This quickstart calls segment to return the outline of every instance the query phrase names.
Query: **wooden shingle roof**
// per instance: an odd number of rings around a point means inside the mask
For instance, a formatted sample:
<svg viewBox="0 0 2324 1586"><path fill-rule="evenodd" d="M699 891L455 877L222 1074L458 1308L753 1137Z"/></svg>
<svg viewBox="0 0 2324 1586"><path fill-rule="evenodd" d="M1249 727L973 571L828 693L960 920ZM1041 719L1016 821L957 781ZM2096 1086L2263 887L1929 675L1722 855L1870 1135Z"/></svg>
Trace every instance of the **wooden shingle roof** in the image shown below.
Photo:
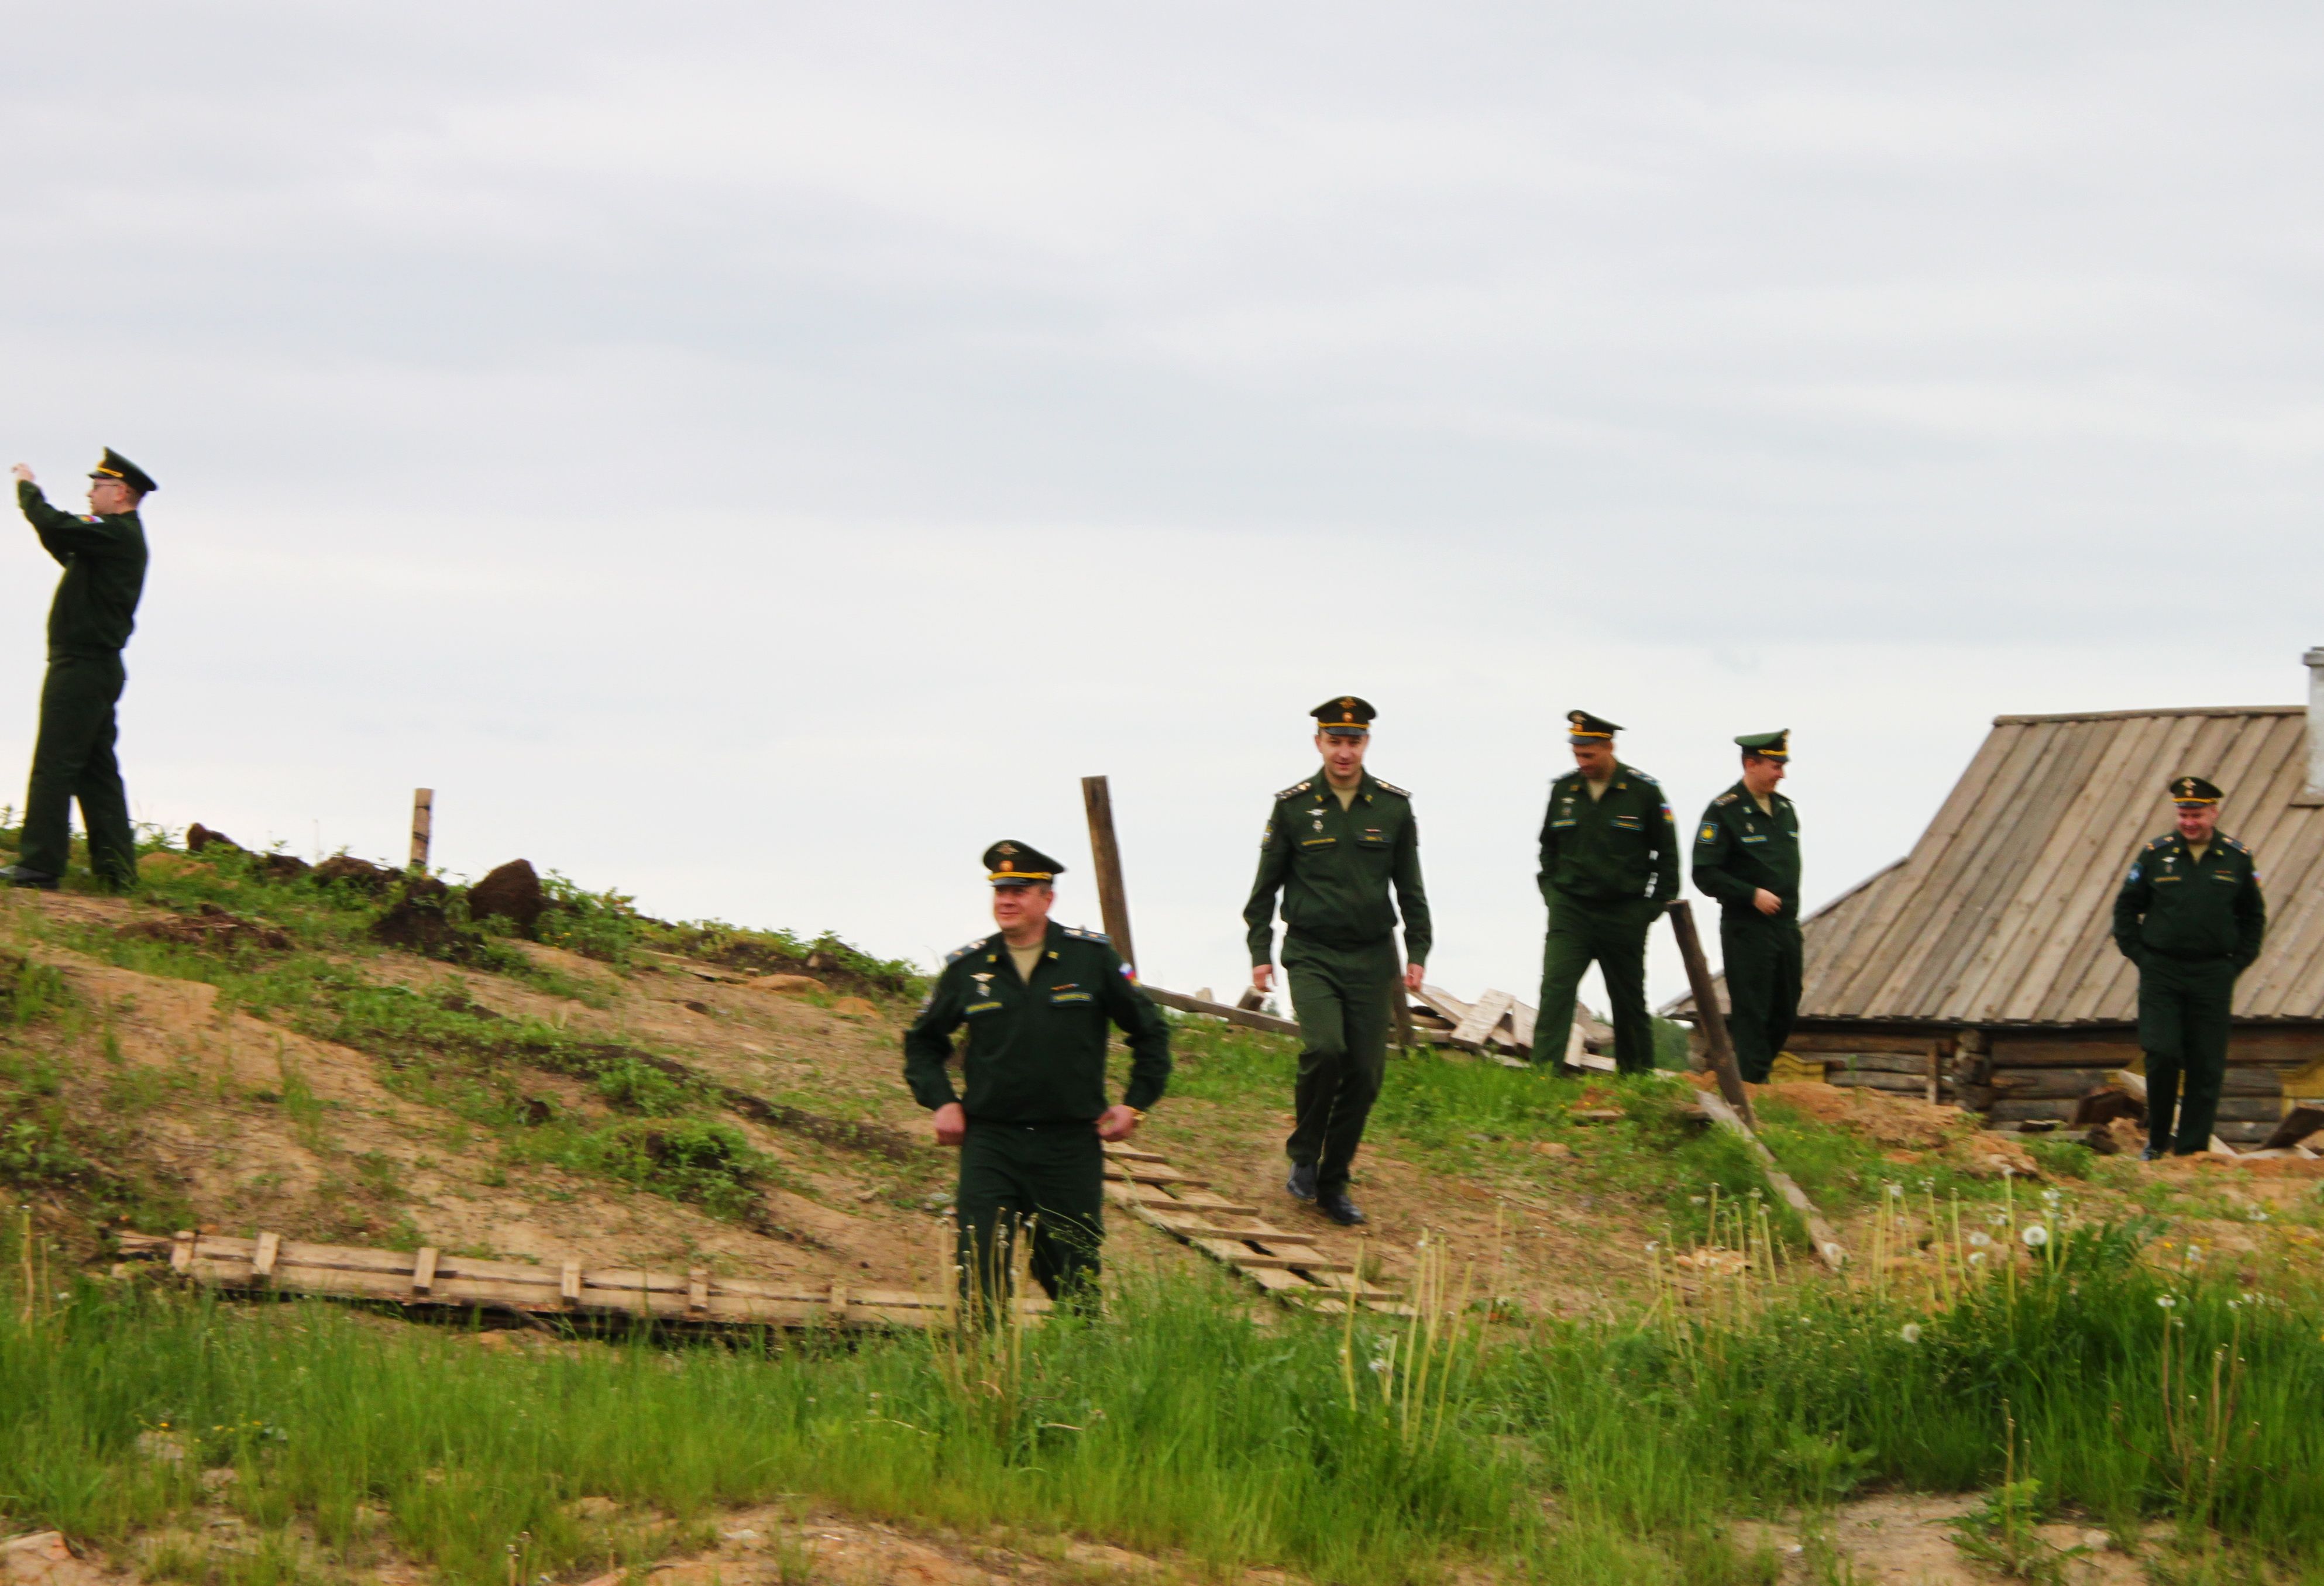
<svg viewBox="0 0 2324 1586"><path fill-rule="evenodd" d="M2171 825L2164 780L2182 772L2209 777L2227 791L2220 827L2255 850L2271 915L2264 954L2238 981L2234 1012L2238 1019L2324 1019L2324 807L2304 802L2308 723L2302 706L2175 709L1997 717L1992 732L1910 855L1820 909L1804 923L1805 970L1800 1014L1803 1019L1891 1019L1986 1025L2121 1023L2135 1020L2136 972L2111 943L2111 905L2137 847Z"/></svg>

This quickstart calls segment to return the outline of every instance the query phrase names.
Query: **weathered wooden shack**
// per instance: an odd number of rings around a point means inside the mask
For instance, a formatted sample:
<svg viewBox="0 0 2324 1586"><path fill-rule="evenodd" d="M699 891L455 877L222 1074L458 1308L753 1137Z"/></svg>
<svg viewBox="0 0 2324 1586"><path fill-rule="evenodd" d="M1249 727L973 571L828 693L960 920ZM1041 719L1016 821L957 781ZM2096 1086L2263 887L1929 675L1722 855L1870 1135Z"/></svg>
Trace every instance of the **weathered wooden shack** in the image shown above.
<svg viewBox="0 0 2324 1586"><path fill-rule="evenodd" d="M2135 1033L2136 973L2111 941L2112 904L2135 852L2172 819L2163 785L2174 773L2206 775L2227 790L2220 827L2255 849L2271 910L2264 953L2238 982L2220 1138L2241 1143L2265 1136L2295 1097L2324 1095L2324 763L2310 716L2324 720L2324 650L2310 651L2312 705L2175 708L2002 716L1911 853L1820 908L1805 921L1805 990L1790 1053L1830 1081L1953 1098L2001 1121L2064 1118L2115 1069L2144 1067Z"/></svg>

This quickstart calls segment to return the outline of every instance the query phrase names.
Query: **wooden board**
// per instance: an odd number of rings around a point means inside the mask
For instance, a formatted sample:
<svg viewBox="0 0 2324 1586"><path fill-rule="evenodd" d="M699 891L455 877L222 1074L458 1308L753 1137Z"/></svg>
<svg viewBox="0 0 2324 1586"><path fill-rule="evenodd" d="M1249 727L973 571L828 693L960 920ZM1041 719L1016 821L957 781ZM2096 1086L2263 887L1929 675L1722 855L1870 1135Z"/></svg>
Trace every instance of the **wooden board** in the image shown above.
<svg viewBox="0 0 2324 1586"><path fill-rule="evenodd" d="M1314 1308L1344 1310L1348 1297L1368 1309L1396 1314L1408 1314L1401 1296L1394 1291L1359 1282L1353 1266L1314 1247L1312 1234L1277 1226L1253 1207L1238 1204L1208 1190L1199 1180L1174 1172L1167 1177L1148 1174L1135 1180L1109 1174L1107 1194L1148 1224L1244 1275L1266 1292Z"/></svg>
<svg viewBox="0 0 2324 1586"><path fill-rule="evenodd" d="M290 1241L267 1231L248 1240L183 1231L173 1237L124 1231L115 1236L123 1253L133 1258L168 1258L172 1270L204 1286L425 1305L494 1309L593 1317L639 1316L722 1325L838 1326L852 1329L931 1325L952 1314L949 1296L714 1277L700 1268L685 1274L585 1268L576 1260L537 1266L447 1255L431 1247L414 1253ZM1047 1301L1030 1297L1015 1302L1021 1314L1046 1312Z"/></svg>
<svg viewBox="0 0 2324 1586"><path fill-rule="evenodd" d="M1453 1029L1452 1037L1453 1045L1472 1047L1481 1045L1508 1015L1515 1002L1515 996L1505 991L1488 990L1469 1010Z"/></svg>

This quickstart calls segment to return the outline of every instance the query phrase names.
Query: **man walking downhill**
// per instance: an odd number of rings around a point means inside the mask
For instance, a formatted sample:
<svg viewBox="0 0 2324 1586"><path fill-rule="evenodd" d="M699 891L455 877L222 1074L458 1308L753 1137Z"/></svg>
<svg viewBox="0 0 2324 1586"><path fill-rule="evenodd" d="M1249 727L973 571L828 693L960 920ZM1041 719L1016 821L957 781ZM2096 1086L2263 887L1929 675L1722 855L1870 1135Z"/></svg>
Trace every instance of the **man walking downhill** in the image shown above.
<svg viewBox="0 0 2324 1586"><path fill-rule="evenodd" d="M1622 1073L1643 1073L1654 1067L1653 1026L1646 1006L1645 954L1650 925L1678 894L1679 867L1674 822L1655 779L1616 759L1612 742L1620 727L1583 710L1569 712L1569 741L1577 768L1553 782L1540 840L1539 886L1549 914L1533 1056L1536 1063L1557 1063L1566 1052L1579 982L1594 961L1603 975L1614 1034L1616 1064Z"/></svg>
<svg viewBox="0 0 2324 1586"><path fill-rule="evenodd" d="M1727 1025L1742 1080L1766 1083L1773 1061L1789 1037L1802 991L1803 955L1799 915L1801 863L1796 807L1775 789L1788 772L1788 730L1740 736L1742 778L1706 808L1693 844L1692 873L1696 888L1720 901L1723 974L1730 1004Z"/></svg>
<svg viewBox="0 0 2324 1586"><path fill-rule="evenodd" d="M2113 932L2118 949L2139 968L2138 1037L2145 1056L2149 1139L2142 1159L2192 1155L2209 1148L2225 1074L2235 982L2259 956L2265 935L2265 907L2255 858L2244 843L2217 831L2223 791L2206 779L2184 775L2167 785L2176 810L2175 830L2151 840L2135 858L2115 903Z"/></svg>
<svg viewBox="0 0 2324 1586"><path fill-rule="evenodd" d="M47 621L48 658L18 861L3 873L12 886L55 890L69 864L69 806L79 801L92 871L107 887L127 888L136 881L134 844L125 791L115 758L115 711L125 677L120 655L131 633L147 566L147 549L137 510L143 498L158 487L138 466L107 448L90 477L88 516L73 515L49 504L28 466L14 466L20 505L49 554L64 568Z"/></svg>
<svg viewBox="0 0 2324 1586"><path fill-rule="evenodd" d="M964 1286L996 1304L1007 1295L1014 1240L1030 1224L1030 1270L1053 1300L1093 1306L1102 1238L1102 1143L1127 1139L1165 1091L1171 1066L1167 1024L1103 935L1056 925L1049 918L1060 865L1027 844L1004 840L983 854L998 932L950 954L927 1001L904 1037L905 1075L915 1098L930 1111L936 1141L961 1150L955 1201ZM1107 1104L1107 1041L1112 1025L1125 1031L1132 1057L1122 1102ZM954 1031L968 1028L961 1067L963 1094L947 1071Z"/></svg>
<svg viewBox="0 0 2324 1586"><path fill-rule="evenodd" d="M1286 1190L1345 1226L1367 1221L1347 1192L1351 1168L1382 1082L1397 988L1418 990L1433 937L1409 794L1372 776L1362 768L1376 711L1362 699L1346 695L1314 708L1320 772L1277 794L1263 836L1257 878L1245 910L1254 988L1264 993L1273 986L1273 923L1279 892L1286 926L1282 964L1303 1045L1296 1089L1296 1125L1286 1145L1292 1167ZM1400 907L1406 950L1400 962L1394 937Z"/></svg>

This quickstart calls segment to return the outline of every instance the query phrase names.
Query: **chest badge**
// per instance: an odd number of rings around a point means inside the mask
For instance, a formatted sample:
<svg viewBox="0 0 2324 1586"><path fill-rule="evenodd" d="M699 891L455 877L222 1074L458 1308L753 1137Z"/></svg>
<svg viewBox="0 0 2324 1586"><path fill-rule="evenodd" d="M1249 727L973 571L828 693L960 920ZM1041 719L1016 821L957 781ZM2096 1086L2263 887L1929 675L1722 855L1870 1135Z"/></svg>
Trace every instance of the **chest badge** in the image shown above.
<svg viewBox="0 0 2324 1586"><path fill-rule="evenodd" d="M990 989L988 982L995 977L990 973L978 973L971 975L971 979L977 982L976 995L981 998L989 994Z"/></svg>
<svg viewBox="0 0 2324 1586"><path fill-rule="evenodd" d="M1313 822L1314 830L1320 833L1323 830L1323 822L1319 817Z"/></svg>

